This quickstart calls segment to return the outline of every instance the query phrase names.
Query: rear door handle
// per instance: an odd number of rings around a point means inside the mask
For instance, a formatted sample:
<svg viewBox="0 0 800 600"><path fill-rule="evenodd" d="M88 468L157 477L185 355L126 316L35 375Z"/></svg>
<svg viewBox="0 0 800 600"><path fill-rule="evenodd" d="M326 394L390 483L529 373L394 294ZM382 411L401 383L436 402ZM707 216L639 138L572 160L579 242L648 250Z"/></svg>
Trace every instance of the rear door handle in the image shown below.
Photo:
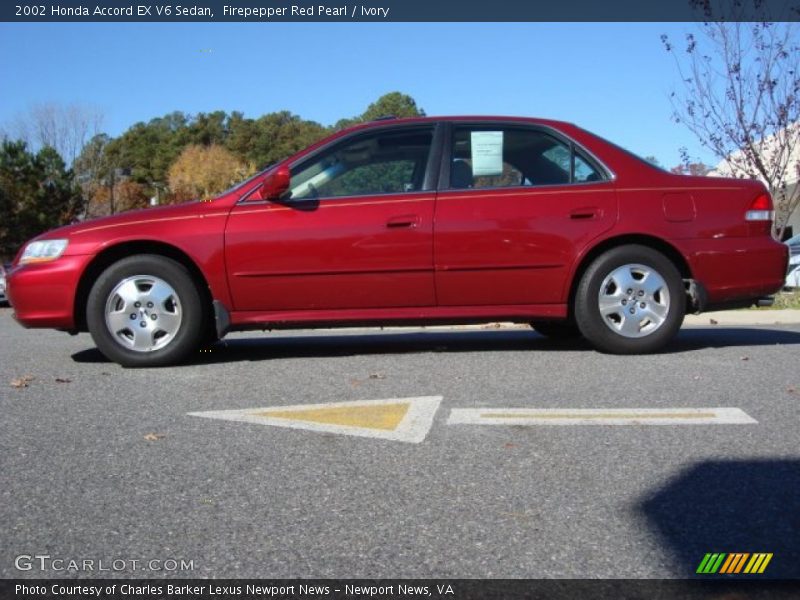
<svg viewBox="0 0 800 600"><path fill-rule="evenodd" d="M419 223L419 217L416 215L403 215L399 216L396 216L389 219L386 224L387 228L411 228L416 227Z"/></svg>
<svg viewBox="0 0 800 600"><path fill-rule="evenodd" d="M586 220L598 218L600 215L600 209L596 207L582 207L584 208L579 208L572 211L569 214L570 219L577 220Z"/></svg>

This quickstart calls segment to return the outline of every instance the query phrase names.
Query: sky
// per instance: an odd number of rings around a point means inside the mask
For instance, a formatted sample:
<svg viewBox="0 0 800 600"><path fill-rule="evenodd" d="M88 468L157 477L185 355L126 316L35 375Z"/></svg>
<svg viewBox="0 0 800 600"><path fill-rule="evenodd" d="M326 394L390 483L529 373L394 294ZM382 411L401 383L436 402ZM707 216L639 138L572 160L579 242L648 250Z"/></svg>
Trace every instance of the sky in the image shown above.
<svg viewBox="0 0 800 600"><path fill-rule="evenodd" d="M103 131L115 137L134 124L178 110L188 113L241 110L248 118L283 109L326 125L362 113L370 103L389 91L409 93L429 115L487 114L543 117L571 121L641 155L654 155L665 168L680 164L679 148L686 147L690 155L713 165L717 162L682 125L672 123L669 93L681 88L673 57L664 50L659 37L664 32L678 42L698 25L690 23L219 23L12 23L1 23L0 34L0 129L9 130L9 123L37 103L85 104L98 107L104 115Z"/></svg>

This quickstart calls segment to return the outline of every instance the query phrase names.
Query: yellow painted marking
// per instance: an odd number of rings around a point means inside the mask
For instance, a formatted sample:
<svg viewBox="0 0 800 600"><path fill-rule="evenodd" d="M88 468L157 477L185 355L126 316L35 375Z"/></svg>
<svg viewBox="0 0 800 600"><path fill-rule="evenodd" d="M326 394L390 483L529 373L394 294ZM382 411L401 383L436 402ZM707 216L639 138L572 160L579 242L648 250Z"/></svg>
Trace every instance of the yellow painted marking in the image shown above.
<svg viewBox="0 0 800 600"><path fill-rule="evenodd" d="M420 397L394 398L379 400L365 400L319 404L303 404L228 410L187 413L191 416L294 429L420 444L426 438L441 401L441 395Z"/></svg>
<svg viewBox="0 0 800 600"><path fill-rule="evenodd" d="M326 424L394 431L406 415L410 406L409 402L370 406L344 406L303 410L269 411L254 413L254 416L305 421Z"/></svg>
<svg viewBox="0 0 800 600"><path fill-rule="evenodd" d="M712 418L717 415L714 413L632 413L585 413L581 414L569 413L542 413L532 414L510 413L485 413L481 414L481 418L494 419L602 419L657 419L680 418L692 419L705 418Z"/></svg>
<svg viewBox="0 0 800 600"><path fill-rule="evenodd" d="M767 553L764 561L761 565L758 571L759 574L764 573L765 570L767 566L771 560L773 556L773 553Z"/></svg>

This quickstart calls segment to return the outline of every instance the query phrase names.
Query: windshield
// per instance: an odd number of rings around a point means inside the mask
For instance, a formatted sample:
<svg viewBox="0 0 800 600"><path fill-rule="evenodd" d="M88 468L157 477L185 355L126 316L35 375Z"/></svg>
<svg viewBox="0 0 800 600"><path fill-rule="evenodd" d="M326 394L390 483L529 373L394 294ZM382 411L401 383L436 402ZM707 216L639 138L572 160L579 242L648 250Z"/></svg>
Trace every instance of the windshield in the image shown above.
<svg viewBox="0 0 800 600"><path fill-rule="evenodd" d="M278 163L272 163L245 180L218 194L217 197L221 197L232 193L240 189L245 187L252 182L263 175Z"/></svg>

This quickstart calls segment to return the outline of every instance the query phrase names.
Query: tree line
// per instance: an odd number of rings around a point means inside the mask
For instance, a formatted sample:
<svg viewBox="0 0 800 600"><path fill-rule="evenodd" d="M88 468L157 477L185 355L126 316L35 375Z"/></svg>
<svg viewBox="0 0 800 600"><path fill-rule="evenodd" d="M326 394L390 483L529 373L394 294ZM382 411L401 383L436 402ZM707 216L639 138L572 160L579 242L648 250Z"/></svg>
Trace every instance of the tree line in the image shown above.
<svg viewBox="0 0 800 600"><path fill-rule="evenodd" d="M159 204L178 203L189 199L211 197L266 166L287 157L339 129L386 115L402 117L425 115L412 97L393 91L372 102L362 114L341 120L328 127L286 111L270 113L257 118L247 118L240 112L218 111L191 115L178 111L134 125L115 139L104 133L96 133L82 143L79 151L75 149L75 140L86 136L85 117L71 121L69 117L82 114L75 106L62 110L50 105L31 111L31 123L17 129L22 139L12 140L6 133L0 147L0 259L9 260L26 240L48 229L84 218L96 217L148 206L154 196ZM67 164L62 153L72 157L72 164Z"/></svg>

